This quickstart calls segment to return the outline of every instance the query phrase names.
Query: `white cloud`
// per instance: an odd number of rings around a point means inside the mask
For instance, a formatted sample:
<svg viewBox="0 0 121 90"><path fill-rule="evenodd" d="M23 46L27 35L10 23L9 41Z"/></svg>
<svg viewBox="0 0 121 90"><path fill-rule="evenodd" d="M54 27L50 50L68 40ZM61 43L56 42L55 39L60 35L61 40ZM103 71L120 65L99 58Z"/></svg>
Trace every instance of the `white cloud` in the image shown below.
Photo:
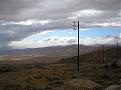
<svg viewBox="0 0 121 90"><path fill-rule="evenodd" d="M44 25L51 22L51 20L49 19L45 20L32 20L20 21L16 22L14 21L2 23L2 25L30 25L39 24Z"/></svg>
<svg viewBox="0 0 121 90"><path fill-rule="evenodd" d="M119 36L121 39L121 32Z"/></svg>
<svg viewBox="0 0 121 90"><path fill-rule="evenodd" d="M86 9L88 10L83 10L76 12L72 13L73 16L67 18L70 19L75 19L81 17L91 17L100 15L102 12L103 11L91 9Z"/></svg>
<svg viewBox="0 0 121 90"><path fill-rule="evenodd" d="M90 30L87 28L80 28L80 30Z"/></svg>
<svg viewBox="0 0 121 90"><path fill-rule="evenodd" d="M49 37L51 38L47 38L43 40L33 41L24 40L20 41L14 41L10 44L8 45L15 48L31 48L44 47L53 46L62 45L66 45L77 44L77 38L75 37ZM118 36L110 36L110 35L102 37L91 38L89 37L84 38L80 38L80 44L87 45L103 44L114 44L118 42L121 43L121 34Z"/></svg>
<svg viewBox="0 0 121 90"><path fill-rule="evenodd" d="M44 47L50 46L63 45L75 44L76 42L76 38L74 37L49 37L51 38L47 38L43 40L34 41L30 40L32 41L25 40L19 41L14 41L9 44L9 46L13 47L14 48L31 48Z"/></svg>
<svg viewBox="0 0 121 90"><path fill-rule="evenodd" d="M67 33L72 34L74 32L69 32Z"/></svg>
<svg viewBox="0 0 121 90"><path fill-rule="evenodd" d="M43 35L53 32L52 30L46 30L48 31L44 31L40 33L37 34L42 35Z"/></svg>
<svg viewBox="0 0 121 90"><path fill-rule="evenodd" d="M121 9L119 12L119 16L121 17Z"/></svg>
<svg viewBox="0 0 121 90"><path fill-rule="evenodd" d="M112 36L108 35L110 36L98 37L94 38L90 38L80 39L81 44L88 45L101 44L114 44L118 42L121 43L121 39L119 34L119 36Z"/></svg>
<svg viewBox="0 0 121 90"><path fill-rule="evenodd" d="M92 25L96 26L105 27L121 27L121 22L106 22L104 23L93 23Z"/></svg>
<svg viewBox="0 0 121 90"><path fill-rule="evenodd" d="M48 38L37 42L39 43L43 46L52 46L61 45L74 44L76 43L76 38L74 37L52 37Z"/></svg>

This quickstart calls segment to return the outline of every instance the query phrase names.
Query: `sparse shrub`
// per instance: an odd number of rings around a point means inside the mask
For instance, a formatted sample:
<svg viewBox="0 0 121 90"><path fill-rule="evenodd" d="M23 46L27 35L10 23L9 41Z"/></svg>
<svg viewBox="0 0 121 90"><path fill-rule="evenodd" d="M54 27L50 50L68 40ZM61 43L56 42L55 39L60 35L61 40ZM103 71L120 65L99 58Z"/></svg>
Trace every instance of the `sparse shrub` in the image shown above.
<svg viewBox="0 0 121 90"><path fill-rule="evenodd" d="M63 80L58 77L53 75L54 76L50 76L46 77L49 82L48 84L53 87L56 87L64 85L64 84Z"/></svg>
<svg viewBox="0 0 121 90"><path fill-rule="evenodd" d="M12 69L4 68L6 69L2 69L1 68L0 73L5 73L14 71Z"/></svg>
<svg viewBox="0 0 121 90"><path fill-rule="evenodd" d="M77 76L72 76L72 78L77 78Z"/></svg>
<svg viewBox="0 0 121 90"><path fill-rule="evenodd" d="M42 90L44 89L40 88L33 87L29 90Z"/></svg>
<svg viewBox="0 0 121 90"><path fill-rule="evenodd" d="M64 84L63 80L57 80L53 81L48 83L48 84L53 87L56 87L64 85Z"/></svg>
<svg viewBox="0 0 121 90"><path fill-rule="evenodd" d="M36 90L43 90L43 88L39 88Z"/></svg>
<svg viewBox="0 0 121 90"><path fill-rule="evenodd" d="M61 86L59 85L64 85L64 84L63 80L58 80L54 82L54 84L58 85Z"/></svg>
<svg viewBox="0 0 121 90"><path fill-rule="evenodd" d="M60 78L56 76L48 76L45 78L49 81L61 80L60 79Z"/></svg>
<svg viewBox="0 0 121 90"><path fill-rule="evenodd" d="M96 68L96 66L93 66L92 69L95 70Z"/></svg>
<svg viewBox="0 0 121 90"><path fill-rule="evenodd" d="M106 64L105 67L106 68L110 67Z"/></svg>
<svg viewBox="0 0 121 90"><path fill-rule="evenodd" d="M96 87L91 90L105 90L101 87Z"/></svg>
<svg viewBox="0 0 121 90"><path fill-rule="evenodd" d="M52 90L52 87L48 86L43 89L45 90Z"/></svg>
<svg viewBox="0 0 121 90"><path fill-rule="evenodd" d="M31 79L29 77L26 81L26 83L30 83Z"/></svg>
<svg viewBox="0 0 121 90"><path fill-rule="evenodd" d="M43 88L38 88L34 86L30 85L27 85L24 89L25 90L43 90Z"/></svg>
<svg viewBox="0 0 121 90"><path fill-rule="evenodd" d="M27 85L25 89L26 90L32 90L32 86L31 85Z"/></svg>
<svg viewBox="0 0 121 90"><path fill-rule="evenodd" d="M32 69L32 67L27 67L27 69Z"/></svg>
<svg viewBox="0 0 121 90"><path fill-rule="evenodd" d="M42 76L34 76L34 79L42 79Z"/></svg>
<svg viewBox="0 0 121 90"><path fill-rule="evenodd" d="M38 76L39 79L43 78L41 77L43 76Z"/></svg>
<svg viewBox="0 0 121 90"><path fill-rule="evenodd" d="M42 66L41 69L47 69L47 67L46 66Z"/></svg>
<svg viewBox="0 0 121 90"><path fill-rule="evenodd" d="M116 62L113 62L111 66L115 68L119 68L118 67Z"/></svg>
<svg viewBox="0 0 121 90"><path fill-rule="evenodd" d="M2 90L22 90L22 87L20 85L16 84L12 84L4 86L4 89Z"/></svg>
<svg viewBox="0 0 121 90"><path fill-rule="evenodd" d="M109 76L105 74L104 73L101 77L104 79L109 79Z"/></svg>

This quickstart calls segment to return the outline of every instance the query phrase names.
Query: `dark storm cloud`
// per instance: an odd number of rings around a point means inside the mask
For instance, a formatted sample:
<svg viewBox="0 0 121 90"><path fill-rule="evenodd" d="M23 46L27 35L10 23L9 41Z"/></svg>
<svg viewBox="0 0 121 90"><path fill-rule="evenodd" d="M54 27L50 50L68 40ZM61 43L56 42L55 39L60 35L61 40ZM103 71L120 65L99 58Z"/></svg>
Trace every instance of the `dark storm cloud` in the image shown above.
<svg viewBox="0 0 121 90"><path fill-rule="evenodd" d="M0 18L4 20L13 20L22 19L23 17L21 12L25 13L24 10L27 9L29 10L34 9L34 6L37 6L37 2L41 2L41 0L0 0ZM26 13L26 15L25 18L27 15Z"/></svg>
<svg viewBox="0 0 121 90"><path fill-rule="evenodd" d="M28 36L33 35L31 34L36 33L40 30L38 30L29 26L28 28L28 26L14 25L6 25L8 26L4 25L6 26L0 25L0 45L3 49L4 46L6 49L7 45L8 44L12 42L10 41L19 41L23 39Z"/></svg>
<svg viewBox="0 0 121 90"><path fill-rule="evenodd" d="M18 41L23 39L33 34L44 31L44 30L63 29L72 28L72 24L71 23L76 20L81 20L81 26L82 28L97 27L116 27L120 28L121 26L121 0L50 0L52 1L48 0L0 0L0 42L6 43L4 44L0 44L2 46L7 46L7 44L12 42L13 41ZM48 19L51 21L43 25L39 22L38 24L38 21L34 23L28 22L26 21L29 20L38 20L43 21L41 20L46 20Z"/></svg>
<svg viewBox="0 0 121 90"><path fill-rule="evenodd" d="M81 10L90 9L102 10L109 11L119 11L121 8L121 0L52 0L54 1L46 0L0 0L0 18L6 20L19 20L34 19L46 19L50 18L55 19L64 18L70 15L72 12Z"/></svg>

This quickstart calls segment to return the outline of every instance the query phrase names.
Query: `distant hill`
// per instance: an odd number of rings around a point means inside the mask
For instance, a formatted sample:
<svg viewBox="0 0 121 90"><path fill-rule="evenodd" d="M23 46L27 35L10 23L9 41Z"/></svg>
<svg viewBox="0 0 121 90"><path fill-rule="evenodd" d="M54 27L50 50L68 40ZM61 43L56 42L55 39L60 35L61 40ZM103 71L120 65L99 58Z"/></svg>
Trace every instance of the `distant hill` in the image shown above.
<svg viewBox="0 0 121 90"><path fill-rule="evenodd" d="M37 63L53 63L57 62L62 58L66 58L74 56L77 54L77 45L71 45L67 46L55 46L51 47L37 48L22 49L10 50L0 50L0 65L9 64L22 64ZM93 47L80 45L80 54L82 54L86 53L100 49L99 47Z"/></svg>
<svg viewBox="0 0 121 90"><path fill-rule="evenodd" d="M49 47L39 48L35 48L21 49L7 50L0 50L0 55L14 55L12 56L17 55L28 55L39 56L37 55L43 56L47 56L56 57L54 56L59 57L68 57L75 56L77 53L77 45L71 45L67 46L55 46ZM80 45L80 54L82 54L93 51L98 49L100 48L87 46Z"/></svg>
<svg viewBox="0 0 121 90"><path fill-rule="evenodd" d="M113 46L112 48L109 48L104 51L104 62L103 59L103 50L99 50L86 53L87 54L80 55L80 63L104 63L111 62L116 59L117 52L115 51L117 51L116 47ZM75 57L65 58L67 59L62 59L61 58L60 63L77 63L77 56L73 56ZM119 57L121 60L121 47L119 47Z"/></svg>

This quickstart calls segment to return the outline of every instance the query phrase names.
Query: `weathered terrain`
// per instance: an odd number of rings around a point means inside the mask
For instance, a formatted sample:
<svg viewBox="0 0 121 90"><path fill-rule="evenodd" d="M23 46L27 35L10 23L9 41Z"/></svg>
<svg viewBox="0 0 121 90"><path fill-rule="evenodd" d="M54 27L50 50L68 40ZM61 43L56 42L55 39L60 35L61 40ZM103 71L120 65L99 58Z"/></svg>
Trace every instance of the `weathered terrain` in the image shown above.
<svg viewBox="0 0 121 90"><path fill-rule="evenodd" d="M1 64L0 71L0 90L103 90L107 87L111 85L116 84L120 81L121 77L121 68L115 67L108 63L112 62L113 62L116 57L116 48L113 48L105 50L105 61L102 61L102 57L101 59L102 54L102 50L95 51L84 54L80 56L80 69L78 72L76 64L77 56L65 59L60 59L62 60L57 62L51 63L42 63L38 62L30 63L25 63L18 64L14 63L8 64ZM121 48L119 48L119 59L121 59ZM33 61L36 60L40 61L38 60L41 58L39 58L34 59L33 57ZM18 60L19 62L20 63L21 61L22 60ZM106 66L107 64L109 65L107 66Z"/></svg>

